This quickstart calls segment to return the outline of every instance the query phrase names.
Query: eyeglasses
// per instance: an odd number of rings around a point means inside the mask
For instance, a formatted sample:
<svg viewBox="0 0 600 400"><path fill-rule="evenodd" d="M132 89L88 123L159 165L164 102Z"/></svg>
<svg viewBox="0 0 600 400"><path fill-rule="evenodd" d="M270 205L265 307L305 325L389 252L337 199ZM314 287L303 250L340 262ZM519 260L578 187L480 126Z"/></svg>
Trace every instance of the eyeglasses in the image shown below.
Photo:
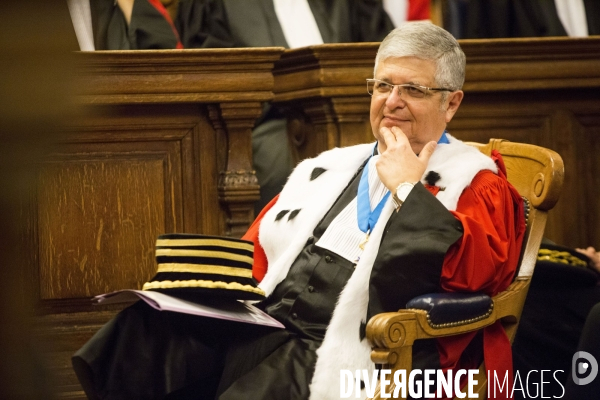
<svg viewBox="0 0 600 400"><path fill-rule="evenodd" d="M431 91L447 91L451 92L455 90L444 88L433 88L412 84L393 84L377 79L367 79L367 90L370 95L388 96L396 86L398 88L400 95L407 95L412 98L423 98L430 94Z"/></svg>

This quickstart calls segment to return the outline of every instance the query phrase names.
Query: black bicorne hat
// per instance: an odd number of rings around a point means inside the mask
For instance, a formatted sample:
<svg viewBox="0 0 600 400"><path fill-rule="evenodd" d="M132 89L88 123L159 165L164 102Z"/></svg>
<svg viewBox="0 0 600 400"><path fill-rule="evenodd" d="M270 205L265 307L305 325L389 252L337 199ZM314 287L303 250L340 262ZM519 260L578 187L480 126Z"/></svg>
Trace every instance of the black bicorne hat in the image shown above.
<svg viewBox="0 0 600 400"><path fill-rule="evenodd" d="M547 283L559 285L593 286L598 282L600 275L593 268L589 267L590 258L583 254L578 252L574 249L552 243L548 241L544 240L541 245L538 254L535 272L534 273L534 280L538 280Z"/></svg>
<svg viewBox="0 0 600 400"><path fill-rule="evenodd" d="M194 234L165 234L158 237L156 245L157 274L148 282L144 284L143 290L153 290L180 297L199 299L205 298L210 299L221 297L239 300L261 300L265 298L265 292L258 287L252 276L252 270L254 246L252 242L226 237L210 236Z"/></svg>

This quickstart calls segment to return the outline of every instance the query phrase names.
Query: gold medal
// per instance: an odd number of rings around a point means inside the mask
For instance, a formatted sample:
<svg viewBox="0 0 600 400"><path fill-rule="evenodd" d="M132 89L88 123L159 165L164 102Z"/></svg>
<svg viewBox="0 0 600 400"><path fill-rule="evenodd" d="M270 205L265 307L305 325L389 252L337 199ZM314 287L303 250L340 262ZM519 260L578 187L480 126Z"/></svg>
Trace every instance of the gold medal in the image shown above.
<svg viewBox="0 0 600 400"><path fill-rule="evenodd" d="M366 234L365 239L359 244L359 248L364 251L366 245L369 239L370 234L370 230L368 230Z"/></svg>

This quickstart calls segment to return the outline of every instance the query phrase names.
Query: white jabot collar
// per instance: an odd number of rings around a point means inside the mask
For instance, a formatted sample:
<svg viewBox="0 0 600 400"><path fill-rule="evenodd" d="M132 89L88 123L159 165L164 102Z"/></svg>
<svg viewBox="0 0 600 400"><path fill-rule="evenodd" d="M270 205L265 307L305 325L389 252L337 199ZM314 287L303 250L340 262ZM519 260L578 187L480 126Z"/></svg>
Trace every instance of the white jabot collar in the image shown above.
<svg viewBox="0 0 600 400"><path fill-rule="evenodd" d="M93 51L95 50L93 34L90 3L89 0L67 0L69 10L78 42L81 51Z"/></svg>
<svg viewBox="0 0 600 400"><path fill-rule="evenodd" d="M589 36L588 31L587 21L585 7L583 0L554 0L558 16L569 37L585 37Z"/></svg>
<svg viewBox="0 0 600 400"><path fill-rule="evenodd" d="M290 48L295 48L324 43L320 32L307 0L273 0L276 14L283 31L284 36Z"/></svg>

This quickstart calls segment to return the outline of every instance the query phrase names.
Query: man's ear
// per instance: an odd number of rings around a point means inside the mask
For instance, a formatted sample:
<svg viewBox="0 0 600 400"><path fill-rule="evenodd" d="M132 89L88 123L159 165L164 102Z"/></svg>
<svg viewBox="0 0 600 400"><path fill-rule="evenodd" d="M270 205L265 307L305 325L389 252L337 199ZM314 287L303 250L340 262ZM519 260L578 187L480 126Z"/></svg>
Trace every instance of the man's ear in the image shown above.
<svg viewBox="0 0 600 400"><path fill-rule="evenodd" d="M447 100L447 107L445 111L445 123L449 123L458 109L461 103L464 96L464 92L462 90L458 90L450 93Z"/></svg>

